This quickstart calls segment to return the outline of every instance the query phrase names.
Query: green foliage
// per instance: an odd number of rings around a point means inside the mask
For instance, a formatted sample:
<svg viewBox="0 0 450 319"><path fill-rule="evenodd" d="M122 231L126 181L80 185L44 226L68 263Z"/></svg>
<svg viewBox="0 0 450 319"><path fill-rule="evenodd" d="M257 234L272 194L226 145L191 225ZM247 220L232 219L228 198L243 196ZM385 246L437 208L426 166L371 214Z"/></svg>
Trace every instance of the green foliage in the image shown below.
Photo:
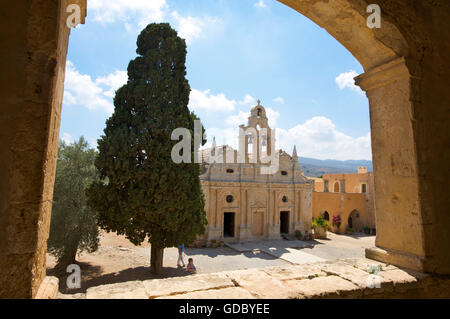
<svg viewBox="0 0 450 319"><path fill-rule="evenodd" d="M95 150L90 148L87 142L81 137L78 142L68 145L61 141L58 148L58 153L55 182L50 232L48 243L48 251L57 258L59 266L66 266L74 262L77 250L92 252L98 249L98 235L97 218L96 213L87 206L85 191L88 185L97 180L97 172L94 165L96 154Z"/></svg>
<svg viewBox="0 0 450 319"><path fill-rule="evenodd" d="M325 230L327 230L329 225L327 221L321 216L319 216L313 220L312 224L312 228L322 227Z"/></svg>
<svg viewBox="0 0 450 319"><path fill-rule="evenodd" d="M300 230L296 230L295 235L295 236L298 240L302 240L303 239L303 235L301 231Z"/></svg>
<svg viewBox="0 0 450 319"><path fill-rule="evenodd" d="M355 230L352 228L348 226L346 228L346 233L351 234L355 233Z"/></svg>
<svg viewBox="0 0 450 319"><path fill-rule="evenodd" d="M128 83L118 90L114 99L115 111L107 121L104 134L98 142L99 154L95 163L102 180L92 184L87 192L89 199L89 205L99 213L99 224L103 229L123 234L136 245L141 244L147 237L152 247L165 248L193 242L197 236L204 233L207 222L204 207L204 199L199 178L201 167L197 164L175 164L171 158L172 147L179 141L171 141L172 131L177 128L187 128L193 133L195 116L187 107L189 101L190 87L185 77L186 44L168 24L150 24L140 34L137 41L137 52L139 56L130 62L128 68ZM192 158L197 150L192 148Z"/></svg>

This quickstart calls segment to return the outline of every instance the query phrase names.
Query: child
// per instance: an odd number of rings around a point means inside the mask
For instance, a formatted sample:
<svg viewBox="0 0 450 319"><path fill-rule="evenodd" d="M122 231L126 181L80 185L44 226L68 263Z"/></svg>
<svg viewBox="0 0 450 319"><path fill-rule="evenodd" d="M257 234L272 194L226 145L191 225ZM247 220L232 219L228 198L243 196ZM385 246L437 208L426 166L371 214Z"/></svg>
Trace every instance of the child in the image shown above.
<svg viewBox="0 0 450 319"><path fill-rule="evenodd" d="M188 272L193 274L196 273L196 268L194 264L193 265L193 260L194 259L190 258L188 260L187 270Z"/></svg>

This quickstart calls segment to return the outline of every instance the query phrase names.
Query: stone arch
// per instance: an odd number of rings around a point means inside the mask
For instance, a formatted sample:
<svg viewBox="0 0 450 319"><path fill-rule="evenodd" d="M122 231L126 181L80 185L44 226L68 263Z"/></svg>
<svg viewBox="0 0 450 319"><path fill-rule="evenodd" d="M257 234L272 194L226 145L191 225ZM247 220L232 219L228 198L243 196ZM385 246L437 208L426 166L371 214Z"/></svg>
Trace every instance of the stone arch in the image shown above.
<svg viewBox="0 0 450 319"><path fill-rule="evenodd" d="M350 0L317 1L316 0L277 0L302 14L323 28L340 43L359 61L366 72L376 67L408 54L408 44L401 33L396 26L383 18L383 27L380 29L371 29L367 27L367 6L373 2L368 1Z"/></svg>
<svg viewBox="0 0 450 319"><path fill-rule="evenodd" d="M442 116L448 119L448 98L436 98L445 87L438 76L432 74L446 68L445 76L450 78L450 73L445 55L450 55L450 49L443 44L449 41L449 35L435 35L430 29L449 28L450 23L445 21L450 11L450 4L442 0L435 6L423 0L417 7L411 6L405 1L380 0L376 3L382 8L382 26L379 30L367 28L367 6L372 2L364 0L277 0L304 15L323 28L349 51L361 64L365 73L355 78L355 83L365 91L369 100L371 117L371 132L377 233L376 248L367 250L366 257L418 270L446 274L450 273L450 254L442 253L450 248L450 216L440 211L440 207L448 207L450 202L445 193L445 181L450 178L448 170L444 173L435 169L441 165L438 159L448 158L449 131L440 124ZM424 12L436 14L437 20L427 22ZM401 232L393 225L404 224ZM432 53L428 47L435 48Z"/></svg>
<svg viewBox="0 0 450 319"><path fill-rule="evenodd" d="M444 79L449 78L448 57L450 53L448 33L434 30L449 30L449 0L419 1L411 6L410 1L394 0L378 0L383 16L381 29L366 28L366 9L369 2L365 0L278 0L307 17L323 28L352 53L361 64L366 73L356 78L357 84L365 90L370 102L377 231L377 249L366 252L369 257L404 267L444 274L450 273L449 235L450 216L440 208L450 206L446 185L450 171L437 169L448 156L448 98ZM11 39L10 30L14 30L14 41L4 41L4 74L0 96L4 102L0 118L2 130L0 145L3 151L0 168L0 188L2 192L0 199L0 246L5 248L0 253L0 298L20 298L35 297L45 275L46 242L48 235L62 99L67 46L70 31L65 24L68 14L64 9L72 2L82 5L82 24L86 13L86 0L72 0L50 1L41 6L40 2L20 0L5 3L2 9L12 15L0 22L0 36L5 39Z"/></svg>
<svg viewBox="0 0 450 319"><path fill-rule="evenodd" d="M333 188L333 192L338 193L340 192L340 184L337 180L335 183L334 181Z"/></svg>
<svg viewBox="0 0 450 319"><path fill-rule="evenodd" d="M361 214L358 210L354 209L356 210L351 211L347 218L347 225L350 229L351 228L356 231L361 231L363 226L362 222L362 218Z"/></svg>

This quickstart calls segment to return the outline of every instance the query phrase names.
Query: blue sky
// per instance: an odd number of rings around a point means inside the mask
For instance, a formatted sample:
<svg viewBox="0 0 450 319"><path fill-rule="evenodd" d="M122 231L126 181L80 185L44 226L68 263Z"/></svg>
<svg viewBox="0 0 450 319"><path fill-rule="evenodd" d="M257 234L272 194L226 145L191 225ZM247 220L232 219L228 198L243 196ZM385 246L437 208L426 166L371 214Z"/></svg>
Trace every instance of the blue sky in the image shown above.
<svg viewBox="0 0 450 319"><path fill-rule="evenodd" d="M69 142L83 135L94 146L103 132L105 121L113 110L112 100L115 90L125 83L127 65L136 55L136 39L143 27L152 22L169 22L188 43L187 76L192 90L189 107L202 119L209 138L215 135L218 143L236 146L238 124L245 124L251 108L259 98L267 110L271 126L277 129L277 147L290 152L295 144L300 156L328 159L371 159L370 131L368 101L362 91L354 86L352 78L363 71L357 60L340 44L325 31L301 14L274 0L89 0L86 24L73 29L70 37L60 137Z"/></svg>

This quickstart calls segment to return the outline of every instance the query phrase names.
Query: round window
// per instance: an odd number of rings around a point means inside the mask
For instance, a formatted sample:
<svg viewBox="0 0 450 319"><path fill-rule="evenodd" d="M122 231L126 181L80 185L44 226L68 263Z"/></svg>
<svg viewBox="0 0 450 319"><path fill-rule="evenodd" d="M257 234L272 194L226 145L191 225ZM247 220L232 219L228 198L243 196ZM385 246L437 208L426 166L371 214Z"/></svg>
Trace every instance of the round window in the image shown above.
<svg viewBox="0 0 450 319"><path fill-rule="evenodd" d="M285 196L283 196L282 201L286 203L287 201L288 203L288 198Z"/></svg>
<svg viewBox="0 0 450 319"><path fill-rule="evenodd" d="M232 195L228 195L226 198L226 200L228 203L232 203L234 199Z"/></svg>

